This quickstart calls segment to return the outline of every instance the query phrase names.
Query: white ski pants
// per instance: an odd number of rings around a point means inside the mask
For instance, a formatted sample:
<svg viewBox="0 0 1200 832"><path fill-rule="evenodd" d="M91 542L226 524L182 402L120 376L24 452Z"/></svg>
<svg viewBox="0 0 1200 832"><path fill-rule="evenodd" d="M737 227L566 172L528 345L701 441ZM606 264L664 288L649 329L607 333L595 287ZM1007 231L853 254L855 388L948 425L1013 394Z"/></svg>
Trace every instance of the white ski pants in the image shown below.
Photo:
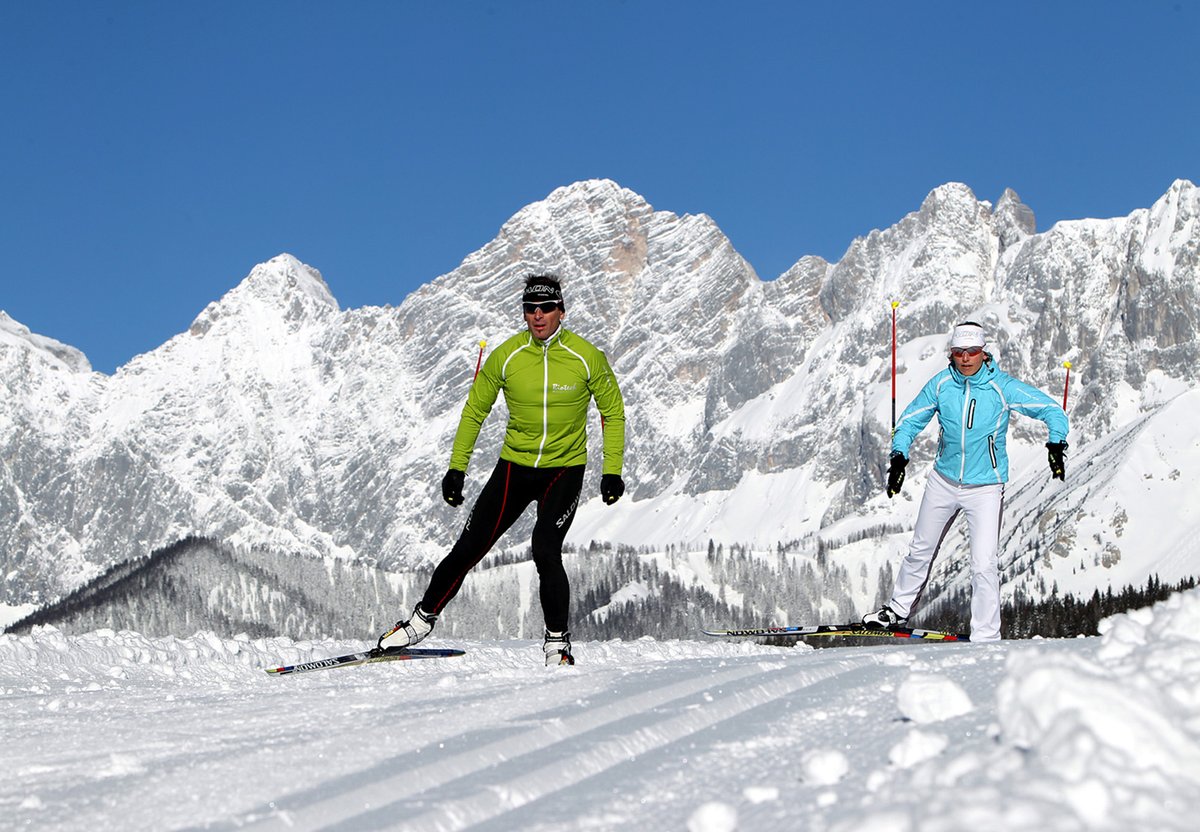
<svg viewBox="0 0 1200 832"><path fill-rule="evenodd" d="M1004 484L960 485L933 471L929 477L919 510L909 551L900 565L889 606L901 616L907 617L919 601L927 583L942 541L960 512L965 513L969 531L972 579L971 619L970 634L972 643L1000 640L1000 587L998 557L999 535L1003 504Z"/></svg>

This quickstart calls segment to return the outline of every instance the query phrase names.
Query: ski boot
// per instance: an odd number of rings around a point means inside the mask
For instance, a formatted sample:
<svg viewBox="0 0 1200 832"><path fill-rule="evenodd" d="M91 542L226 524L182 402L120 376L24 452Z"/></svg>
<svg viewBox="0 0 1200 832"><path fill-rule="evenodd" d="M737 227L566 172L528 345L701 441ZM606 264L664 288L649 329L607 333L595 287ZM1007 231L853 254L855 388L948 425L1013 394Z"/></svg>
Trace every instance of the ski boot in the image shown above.
<svg viewBox="0 0 1200 832"><path fill-rule="evenodd" d="M385 650L396 648L405 648L416 644L426 638L432 630L437 619L436 615L427 613L417 604L410 619L399 621L378 639L378 649Z"/></svg>
<svg viewBox="0 0 1200 832"><path fill-rule="evenodd" d="M544 640L545 666L569 666L575 664L571 651L570 632L558 633L546 630Z"/></svg>
<svg viewBox="0 0 1200 832"><path fill-rule="evenodd" d="M885 604L881 609L873 613L869 613L862 618L862 624L866 627L872 629L890 629L906 625L907 618L900 616Z"/></svg>

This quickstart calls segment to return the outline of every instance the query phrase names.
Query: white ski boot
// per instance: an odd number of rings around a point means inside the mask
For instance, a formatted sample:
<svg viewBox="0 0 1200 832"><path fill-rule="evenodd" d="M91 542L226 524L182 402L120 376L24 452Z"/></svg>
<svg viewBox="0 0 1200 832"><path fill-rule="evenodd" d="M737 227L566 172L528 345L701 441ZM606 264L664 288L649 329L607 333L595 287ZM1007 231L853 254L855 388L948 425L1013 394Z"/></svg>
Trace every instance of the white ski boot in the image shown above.
<svg viewBox="0 0 1200 832"><path fill-rule="evenodd" d="M558 633L546 630L544 640L545 666L575 665L575 662L571 653L571 644L569 631Z"/></svg>
<svg viewBox="0 0 1200 832"><path fill-rule="evenodd" d="M437 616L424 612L418 603L409 620L399 621L379 638L378 647L385 650L393 648L405 648L416 644L428 636L436 623Z"/></svg>
<svg viewBox="0 0 1200 832"><path fill-rule="evenodd" d="M872 629L889 629L904 626L907 620L906 618L900 616L885 604L881 609L873 613L869 613L862 618L863 625Z"/></svg>

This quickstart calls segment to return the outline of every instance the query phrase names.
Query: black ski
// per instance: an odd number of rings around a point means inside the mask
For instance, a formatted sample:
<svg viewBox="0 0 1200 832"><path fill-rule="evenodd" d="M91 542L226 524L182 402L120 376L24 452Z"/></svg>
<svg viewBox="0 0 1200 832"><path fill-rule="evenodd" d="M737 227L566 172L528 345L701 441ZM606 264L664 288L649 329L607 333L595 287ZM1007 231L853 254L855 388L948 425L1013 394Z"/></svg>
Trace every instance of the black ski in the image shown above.
<svg viewBox="0 0 1200 832"><path fill-rule="evenodd" d="M384 650L377 647L369 650L340 656L313 660L299 664L264 669L268 674L285 675L342 667L348 667L380 662L441 658L465 655L465 651L456 649L420 648L392 648Z"/></svg>

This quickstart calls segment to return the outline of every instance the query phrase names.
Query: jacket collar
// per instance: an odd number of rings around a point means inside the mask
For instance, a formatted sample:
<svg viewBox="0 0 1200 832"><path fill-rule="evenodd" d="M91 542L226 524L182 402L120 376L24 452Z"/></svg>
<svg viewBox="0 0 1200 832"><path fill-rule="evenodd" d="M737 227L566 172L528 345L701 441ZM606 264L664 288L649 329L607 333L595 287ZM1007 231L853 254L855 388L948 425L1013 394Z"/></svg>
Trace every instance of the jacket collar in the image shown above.
<svg viewBox="0 0 1200 832"><path fill-rule="evenodd" d="M531 332L526 331L529 346L544 346L548 347L552 346L561 339L561 337L565 331L565 327L560 323L559 327L555 331L551 336L543 341L534 337Z"/></svg>
<svg viewBox="0 0 1200 832"><path fill-rule="evenodd" d="M962 386L969 382L977 384L985 383L993 378L998 371L998 367L994 358L990 360L985 360L978 371L973 376L964 376L950 360L948 369L952 378L956 384Z"/></svg>

